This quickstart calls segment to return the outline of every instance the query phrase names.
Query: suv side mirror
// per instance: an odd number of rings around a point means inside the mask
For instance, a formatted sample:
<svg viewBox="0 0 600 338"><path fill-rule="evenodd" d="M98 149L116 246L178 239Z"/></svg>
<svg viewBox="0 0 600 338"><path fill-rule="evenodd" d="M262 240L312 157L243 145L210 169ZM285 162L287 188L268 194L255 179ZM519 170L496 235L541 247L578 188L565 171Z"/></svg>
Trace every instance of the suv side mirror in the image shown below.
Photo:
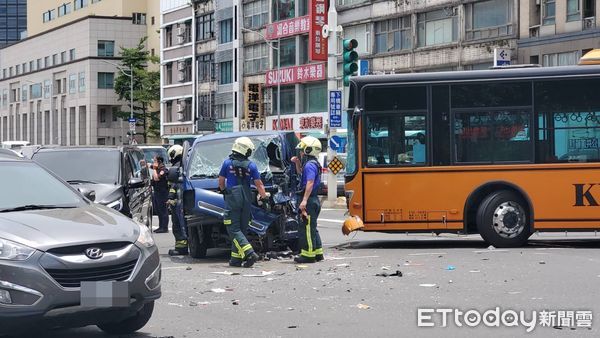
<svg viewBox="0 0 600 338"><path fill-rule="evenodd" d="M145 187L145 183L143 179L142 178L134 177L130 179L128 183L128 187L133 189Z"/></svg>
<svg viewBox="0 0 600 338"><path fill-rule="evenodd" d="M94 190L92 190L85 188L78 188L78 191L86 198L92 202L94 202L96 197L96 194Z"/></svg>

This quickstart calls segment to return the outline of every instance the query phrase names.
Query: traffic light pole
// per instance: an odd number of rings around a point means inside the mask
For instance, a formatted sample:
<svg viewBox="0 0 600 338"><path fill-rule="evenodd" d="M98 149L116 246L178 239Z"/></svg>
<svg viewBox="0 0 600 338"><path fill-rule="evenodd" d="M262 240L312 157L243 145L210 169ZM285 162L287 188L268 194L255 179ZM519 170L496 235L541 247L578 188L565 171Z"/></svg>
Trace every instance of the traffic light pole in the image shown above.
<svg viewBox="0 0 600 338"><path fill-rule="evenodd" d="M335 1L330 1L330 6L328 12L328 22L327 24L329 32L327 37L328 41L328 60L327 67L328 79L327 83L328 91L327 100L329 101L329 91L338 90L337 77L338 73L337 69L338 41L337 12L335 6ZM336 176L329 169L327 177L327 184L328 190L327 197L327 201L330 206L336 203L337 195L337 183ZM338 154L328 146L327 157L329 163ZM336 130L329 126L328 131L328 141L334 135ZM329 102L327 106L329 107Z"/></svg>

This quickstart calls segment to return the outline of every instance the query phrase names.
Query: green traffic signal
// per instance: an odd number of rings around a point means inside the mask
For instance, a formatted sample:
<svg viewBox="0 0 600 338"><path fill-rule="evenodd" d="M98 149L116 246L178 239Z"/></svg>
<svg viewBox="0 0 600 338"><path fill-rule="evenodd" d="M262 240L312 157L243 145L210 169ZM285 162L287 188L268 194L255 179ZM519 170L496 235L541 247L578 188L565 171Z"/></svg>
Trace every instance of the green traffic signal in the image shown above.
<svg viewBox="0 0 600 338"><path fill-rule="evenodd" d="M343 64L343 82L344 86L349 86L350 82L350 76L354 75L358 70L358 63L357 65L358 57L358 53L354 49L358 47L358 41L355 39L343 39L343 48L344 50L342 54Z"/></svg>

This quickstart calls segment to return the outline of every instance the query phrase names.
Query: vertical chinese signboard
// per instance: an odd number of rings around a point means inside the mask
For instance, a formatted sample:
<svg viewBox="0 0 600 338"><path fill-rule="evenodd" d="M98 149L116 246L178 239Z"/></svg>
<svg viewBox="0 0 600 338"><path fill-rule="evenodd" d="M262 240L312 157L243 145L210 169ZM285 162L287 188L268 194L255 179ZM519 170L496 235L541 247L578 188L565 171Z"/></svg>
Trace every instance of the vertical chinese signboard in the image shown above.
<svg viewBox="0 0 600 338"><path fill-rule="evenodd" d="M309 48L310 52L309 59L312 61L327 61L327 40L322 35L322 30L324 25L327 24L327 0L310 0L309 10L309 14L311 25L309 35Z"/></svg>
<svg viewBox="0 0 600 338"><path fill-rule="evenodd" d="M245 98L245 115L241 127L242 130L258 130L256 129L264 130L265 122L263 108L263 100L262 93L263 85L259 83L247 83L245 90L246 93Z"/></svg>

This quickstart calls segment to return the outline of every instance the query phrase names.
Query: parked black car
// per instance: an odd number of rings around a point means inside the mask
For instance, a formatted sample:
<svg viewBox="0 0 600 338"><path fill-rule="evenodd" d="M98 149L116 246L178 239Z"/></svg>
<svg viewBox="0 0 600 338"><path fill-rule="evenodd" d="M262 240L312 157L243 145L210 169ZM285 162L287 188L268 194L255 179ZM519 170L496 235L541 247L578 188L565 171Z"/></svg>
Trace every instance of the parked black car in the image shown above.
<svg viewBox="0 0 600 338"><path fill-rule="evenodd" d="M32 155L32 159L58 175L96 203L102 204L119 211L125 215L148 226L152 226L152 193L150 177L143 152L138 147L125 145L109 147L99 146L65 147L41 147Z"/></svg>

